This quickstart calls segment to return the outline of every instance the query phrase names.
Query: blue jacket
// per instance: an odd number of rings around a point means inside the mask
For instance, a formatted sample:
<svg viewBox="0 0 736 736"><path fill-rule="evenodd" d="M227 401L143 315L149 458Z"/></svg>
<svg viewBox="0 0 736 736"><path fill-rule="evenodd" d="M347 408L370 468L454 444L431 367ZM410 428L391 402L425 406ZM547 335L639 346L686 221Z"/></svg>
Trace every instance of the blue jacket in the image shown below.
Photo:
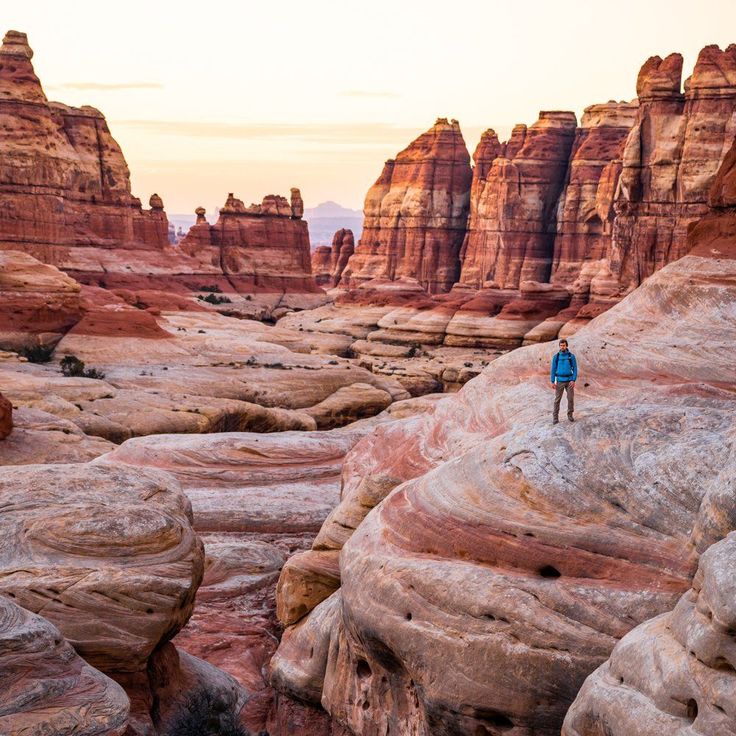
<svg viewBox="0 0 736 736"><path fill-rule="evenodd" d="M575 355L569 351L564 352L560 350L554 356L552 360L550 378L551 382L577 381L577 365Z"/></svg>

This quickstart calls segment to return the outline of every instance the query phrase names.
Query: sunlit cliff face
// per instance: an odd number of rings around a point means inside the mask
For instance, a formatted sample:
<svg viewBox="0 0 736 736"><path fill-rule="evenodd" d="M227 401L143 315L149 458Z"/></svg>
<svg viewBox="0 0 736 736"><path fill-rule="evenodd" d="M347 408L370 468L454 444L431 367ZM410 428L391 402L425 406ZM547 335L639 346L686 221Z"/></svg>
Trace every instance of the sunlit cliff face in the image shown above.
<svg viewBox="0 0 736 736"><path fill-rule="evenodd" d="M470 147L490 125L505 139L515 122L533 123L540 109L569 109L579 112L602 95L628 100L636 94L631 82L642 58L677 50L685 55L685 67L691 66L698 50L707 43L727 44L736 18L736 7L728 0L705 0L694 15L685 0L617 3L614 23L610 23L610 4L568 0L513 5L461 0L450 7L434 0L422 3L375 0L368 6L319 0L309 4L284 0L276 13L268 4L226 2L150 3L128 0L122 13L114 2L104 6L85 0L64 6L49 0L12 4L4 10L4 27L25 31L39 52L33 62L50 98L76 105L91 104L105 111L114 136L126 151L136 193L145 197L155 190L163 196L169 212L190 212L200 204L212 210L227 191L238 190L247 201L299 184L308 207L329 198L358 209L381 164L439 115L458 118Z"/></svg>

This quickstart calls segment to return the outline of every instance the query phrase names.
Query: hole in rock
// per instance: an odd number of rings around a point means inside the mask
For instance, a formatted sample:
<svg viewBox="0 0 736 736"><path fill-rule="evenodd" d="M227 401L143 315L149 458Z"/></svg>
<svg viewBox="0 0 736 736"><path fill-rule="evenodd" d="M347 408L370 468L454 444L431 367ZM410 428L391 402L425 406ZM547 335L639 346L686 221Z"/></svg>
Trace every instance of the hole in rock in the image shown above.
<svg viewBox="0 0 736 736"><path fill-rule="evenodd" d="M487 728L481 725L477 726L475 732L476 736L493 736L499 732L505 732L513 729L514 725L510 718L501 712L490 710L478 715L492 728Z"/></svg>
<svg viewBox="0 0 736 736"><path fill-rule="evenodd" d="M561 572L553 566L549 565L546 565L539 569L539 576L546 578L557 578L561 577Z"/></svg>
<svg viewBox="0 0 736 736"><path fill-rule="evenodd" d="M154 612L155 611L151 608L147 608L146 611L147 614L153 614Z"/></svg>
<svg viewBox="0 0 736 736"><path fill-rule="evenodd" d="M726 713L725 712L724 708L717 704L713 704L713 707L717 710L722 713Z"/></svg>
<svg viewBox="0 0 736 736"><path fill-rule="evenodd" d="M406 620L411 621L413 617L411 612L407 612L405 616Z"/></svg>
<svg viewBox="0 0 736 736"><path fill-rule="evenodd" d="M369 709L370 708L370 704L368 700L364 701L362 705L362 709L365 711Z"/></svg>
<svg viewBox="0 0 736 736"><path fill-rule="evenodd" d="M690 699L687 703L687 717L692 721L696 720L698 713L698 707L697 703L695 699Z"/></svg>
<svg viewBox="0 0 736 736"><path fill-rule="evenodd" d="M535 537L535 534L531 532L526 532L525 531L524 536L531 537Z"/></svg>
<svg viewBox="0 0 736 736"><path fill-rule="evenodd" d="M357 664L356 671L359 678L363 679L368 678L372 675L372 671L368 663L364 660L360 659Z"/></svg>

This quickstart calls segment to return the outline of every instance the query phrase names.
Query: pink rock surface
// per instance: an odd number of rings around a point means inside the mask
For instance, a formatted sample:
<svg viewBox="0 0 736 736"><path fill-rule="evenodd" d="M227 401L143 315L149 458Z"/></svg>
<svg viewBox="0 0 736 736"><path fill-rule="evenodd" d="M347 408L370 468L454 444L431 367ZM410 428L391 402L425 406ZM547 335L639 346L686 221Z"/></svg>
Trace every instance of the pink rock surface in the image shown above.
<svg viewBox="0 0 736 736"><path fill-rule="evenodd" d="M733 459L722 439L735 431L729 384L733 359L733 261L690 256L668 266L576 335L572 345L580 364L577 423L551 427L548 370L551 348L543 345L517 350L495 361L458 394L438 403L433 412L400 425L383 427L346 457L342 508L369 479L384 479L391 493L351 532L350 515L323 529L325 546L342 548L340 564L342 602L335 617L310 618L328 606L329 597L290 631L288 648L274 660L274 681L293 695L312 700L321 680L320 701L333 717L356 733L434 734L445 731L556 734L584 678L605 660L617 641L639 623L670 609L690 584L697 562L697 550L688 542L692 527L711 507L702 499L722 485L718 473L733 473ZM312 650L324 657L324 665L294 662L288 653ZM621 371L618 356L625 352L637 372Z"/></svg>
<svg viewBox="0 0 736 736"><path fill-rule="evenodd" d="M736 534L732 534L709 548L702 557L691 589L684 594L673 611L646 622L629 633L614 649L609 660L588 677L566 717L562 732L564 736L638 736L699 734L703 736L736 734L736 679L733 646L733 630L736 625L736 597L733 583L736 572Z"/></svg>
<svg viewBox="0 0 736 736"><path fill-rule="evenodd" d="M466 226L471 178L470 159L457 121L440 118L431 129L421 135L393 159L386 162L383 172L366 195L362 236L342 275L341 284L351 287L378 278L392 281L403 277L415 279L430 293L448 291L459 275L459 253Z"/></svg>
<svg viewBox="0 0 736 736"><path fill-rule="evenodd" d="M3 468L0 478L0 496L2 500L0 548L0 592L30 611L43 613L89 663L108 674L143 670L153 650L183 627L191 614L195 592L202 575L203 549L191 526L191 507L172 477L154 471L97 465L31 465Z"/></svg>
<svg viewBox="0 0 736 736"><path fill-rule="evenodd" d="M126 732L129 708L128 699L120 686L84 662L75 652L56 627L40 616L31 613L14 604L9 598L0 595L0 732L6 736L118 736Z"/></svg>

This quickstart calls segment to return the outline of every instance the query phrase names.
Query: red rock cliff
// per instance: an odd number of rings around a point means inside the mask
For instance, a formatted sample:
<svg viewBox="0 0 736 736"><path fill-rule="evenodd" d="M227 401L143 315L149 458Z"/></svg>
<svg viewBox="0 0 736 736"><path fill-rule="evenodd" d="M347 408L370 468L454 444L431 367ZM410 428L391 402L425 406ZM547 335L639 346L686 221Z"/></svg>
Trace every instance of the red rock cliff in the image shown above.
<svg viewBox="0 0 736 736"><path fill-rule="evenodd" d="M205 269L220 270L230 288L237 292L270 291L311 292L319 290L312 276L307 223L301 218L302 207L298 189L292 189L292 203L280 196L268 194L260 205L254 204L247 207L231 193L220 210L217 222L211 226L199 210L197 221L179 245L182 253L202 263Z"/></svg>
<svg viewBox="0 0 736 736"><path fill-rule="evenodd" d="M332 246L319 246L312 254L312 271L318 285L328 288L334 287L339 283L346 266L355 249L353 231L343 228L335 232L333 239Z"/></svg>
<svg viewBox="0 0 736 736"><path fill-rule="evenodd" d="M680 88L682 57L677 53L663 59L652 57L642 66L637 85L640 106L636 122L628 138L623 155L623 169L615 205L616 214L609 260L611 272L623 293L635 287L645 278L666 264L683 256L688 251L687 236L688 226L707 212L707 194L719 167L736 134L736 44L722 51L716 46L707 46L700 53L692 75L684 84L684 95Z"/></svg>
<svg viewBox="0 0 736 736"><path fill-rule="evenodd" d="M0 210L0 248L23 250L43 261L71 271L81 268L89 248L161 249L167 242L167 220L162 207L155 206L149 211L143 210L140 201L131 194L128 168L120 148L112 137L102 114L91 107L74 108L47 100L31 62L33 54L24 33L9 30L0 49L0 185L3 195L3 206Z"/></svg>
<svg viewBox="0 0 736 736"><path fill-rule="evenodd" d="M459 253L466 227L471 179L470 158L457 121L440 118L431 129L421 135L394 159L387 161L381 175L366 195L364 210L364 227L362 236L342 276L342 285L355 286L372 279L396 280L402 278L416 279L431 293L448 291L457 280L459 273Z"/></svg>
<svg viewBox="0 0 736 736"><path fill-rule="evenodd" d="M571 153L567 181L559 202L557 213L557 234L555 240L551 281L558 285L573 285L579 278L586 262L597 263L606 257L610 247L614 216L613 204L621 169L621 158L627 137L634 123L638 107L637 103L609 102L588 107L583 114L581 124L576 133ZM587 302L587 292L581 297Z"/></svg>
<svg viewBox="0 0 736 736"><path fill-rule="evenodd" d="M555 227L555 210L564 182L576 128L576 118L572 112L542 112L537 122L528 129L524 126L516 126L508 143L500 145L494 131L489 130L483 136L474 155L475 166L467 236L463 245L461 283L476 288L491 284L506 289L517 289L523 280L548 282L551 268Z"/></svg>

